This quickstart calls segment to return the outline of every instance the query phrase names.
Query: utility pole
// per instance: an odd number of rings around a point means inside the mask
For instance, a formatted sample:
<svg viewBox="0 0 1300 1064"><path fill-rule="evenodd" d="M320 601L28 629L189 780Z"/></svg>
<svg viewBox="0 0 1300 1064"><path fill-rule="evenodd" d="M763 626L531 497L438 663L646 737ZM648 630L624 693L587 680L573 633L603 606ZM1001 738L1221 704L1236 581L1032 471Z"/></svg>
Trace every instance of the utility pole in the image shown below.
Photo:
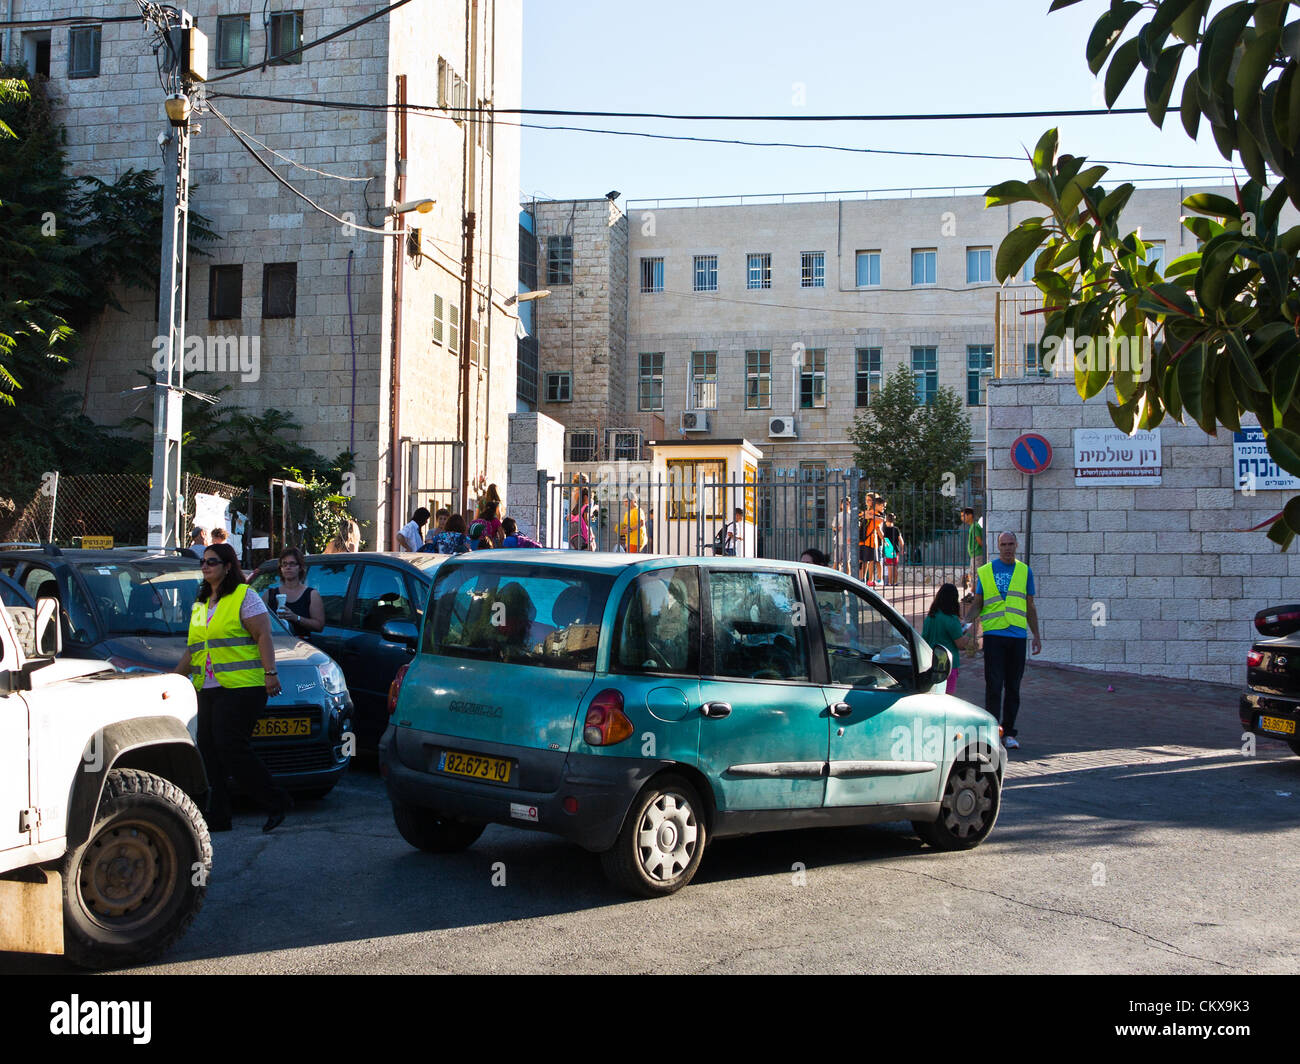
<svg viewBox="0 0 1300 1064"><path fill-rule="evenodd" d="M188 155L191 105L188 94L193 83L206 78L206 38L195 28L189 11L170 12L166 25L155 25L165 63L164 82L170 91L165 101L169 127L160 142L162 150L163 221L158 321L160 332L155 348L153 467L149 507L148 546L168 548L182 546L180 523L185 501L181 491L182 399L184 392L184 345L189 179Z"/></svg>

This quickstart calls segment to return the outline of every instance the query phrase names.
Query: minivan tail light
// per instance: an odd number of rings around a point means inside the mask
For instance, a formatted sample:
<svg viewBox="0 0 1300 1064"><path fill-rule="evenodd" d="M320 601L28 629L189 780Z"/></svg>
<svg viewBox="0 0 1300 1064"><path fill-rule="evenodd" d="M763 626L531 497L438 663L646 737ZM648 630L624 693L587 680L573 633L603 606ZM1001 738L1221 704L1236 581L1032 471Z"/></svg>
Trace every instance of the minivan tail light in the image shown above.
<svg viewBox="0 0 1300 1064"><path fill-rule="evenodd" d="M617 690L610 689L600 693L593 698L586 715L583 734L584 741L591 746L603 746L616 744L630 737L634 731L633 725L623 712L623 698Z"/></svg>
<svg viewBox="0 0 1300 1064"><path fill-rule="evenodd" d="M1247 663L1248 667L1253 668L1259 667L1263 659L1263 653L1253 649L1247 652Z"/></svg>
<svg viewBox="0 0 1300 1064"><path fill-rule="evenodd" d="M396 707L401 684L410 666L409 662L399 667L389 687L387 702L387 715L391 718L394 714Z"/></svg>

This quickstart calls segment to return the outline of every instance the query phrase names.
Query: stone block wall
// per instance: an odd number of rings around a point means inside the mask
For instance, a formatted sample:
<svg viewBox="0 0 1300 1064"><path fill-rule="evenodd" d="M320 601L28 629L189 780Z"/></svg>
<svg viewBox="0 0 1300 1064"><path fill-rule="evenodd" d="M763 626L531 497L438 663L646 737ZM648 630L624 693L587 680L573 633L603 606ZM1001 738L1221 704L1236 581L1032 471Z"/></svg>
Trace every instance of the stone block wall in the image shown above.
<svg viewBox="0 0 1300 1064"><path fill-rule="evenodd" d="M1016 532L1024 558L1028 478L1012 466L1009 447L1020 434L1031 431L1045 436L1055 450L1052 467L1035 477L1030 561L1037 584L1036 601L1043 639L1042 660L1104 670L1229 683L1241 682L1256 611L1300 597L1300 551L1281 552L1261 531L1244 531L1279 513L1291 493L1259 490L1252 498L1235 489L1232 432L1208 436L1193 424L1182 426L1167 420L1161 425L1162 483L1157 486L1075 486L1073 468L1073 429L1113 427L1103 396L1083 404L1070 379L1041 382L1002 380L990 383L988 417L988 535L990 546L1002 530Z"/></svg>

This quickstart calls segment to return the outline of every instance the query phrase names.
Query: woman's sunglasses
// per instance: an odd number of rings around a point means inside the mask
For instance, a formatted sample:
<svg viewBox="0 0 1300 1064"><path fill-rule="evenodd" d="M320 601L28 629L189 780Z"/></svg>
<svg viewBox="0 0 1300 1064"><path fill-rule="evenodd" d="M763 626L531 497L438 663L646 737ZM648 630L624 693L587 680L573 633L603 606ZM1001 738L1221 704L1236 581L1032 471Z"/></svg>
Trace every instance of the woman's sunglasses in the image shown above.
<svg viewBox="0 0 1300 1064"><path fill-rule="evenodd" d="M216 566L224 564L220 559L205 557L200 560L201 567Z"/></svg>

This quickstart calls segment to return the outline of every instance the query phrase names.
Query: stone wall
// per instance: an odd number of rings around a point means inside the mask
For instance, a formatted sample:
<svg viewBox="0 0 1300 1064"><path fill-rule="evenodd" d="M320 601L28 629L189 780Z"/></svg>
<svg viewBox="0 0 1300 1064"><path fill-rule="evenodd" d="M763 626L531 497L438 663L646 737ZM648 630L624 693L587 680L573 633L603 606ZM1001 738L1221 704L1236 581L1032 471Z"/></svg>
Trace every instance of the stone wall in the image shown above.
<svg viewBox="0 0 1300 1064"><path fill-rule="evenodd" d="M1243 532L1280 512L1291 492L1261 490L1251 498L1234 489L1232 432L1207 437L1196 425L1161 424L1162 482L1159 486L1074 486L1073 429L1114 427L1102 396L1083 404L1070 380L1029 381L1001 380L990 383L988 412L989 508L986 522L991 548L1001 530L1015 531L1025 550L1026 476L1012 466L1009 448L1018 435L1030 431L1043 435L1055 449L1051 468L1035 476L1031 563L1037 584L1036 604L1043 638L1042 660L1095 669L1231 683L1243 679L1244 657L1255 634L1251 621L1259 609L1300 598L1300 552L1282 553L1261 531Z"/></svg>
<svg viewBox="0 0 1300 1064"><path fill-rule="evenodd" d="M546 526L550 493L541 489L542 477L563 477L564 426L543 414L535 413L514 413L509 415L509 469L506 499L506 513L516 520L519 531L539 541L544 540L538 531Z"/></svg>

